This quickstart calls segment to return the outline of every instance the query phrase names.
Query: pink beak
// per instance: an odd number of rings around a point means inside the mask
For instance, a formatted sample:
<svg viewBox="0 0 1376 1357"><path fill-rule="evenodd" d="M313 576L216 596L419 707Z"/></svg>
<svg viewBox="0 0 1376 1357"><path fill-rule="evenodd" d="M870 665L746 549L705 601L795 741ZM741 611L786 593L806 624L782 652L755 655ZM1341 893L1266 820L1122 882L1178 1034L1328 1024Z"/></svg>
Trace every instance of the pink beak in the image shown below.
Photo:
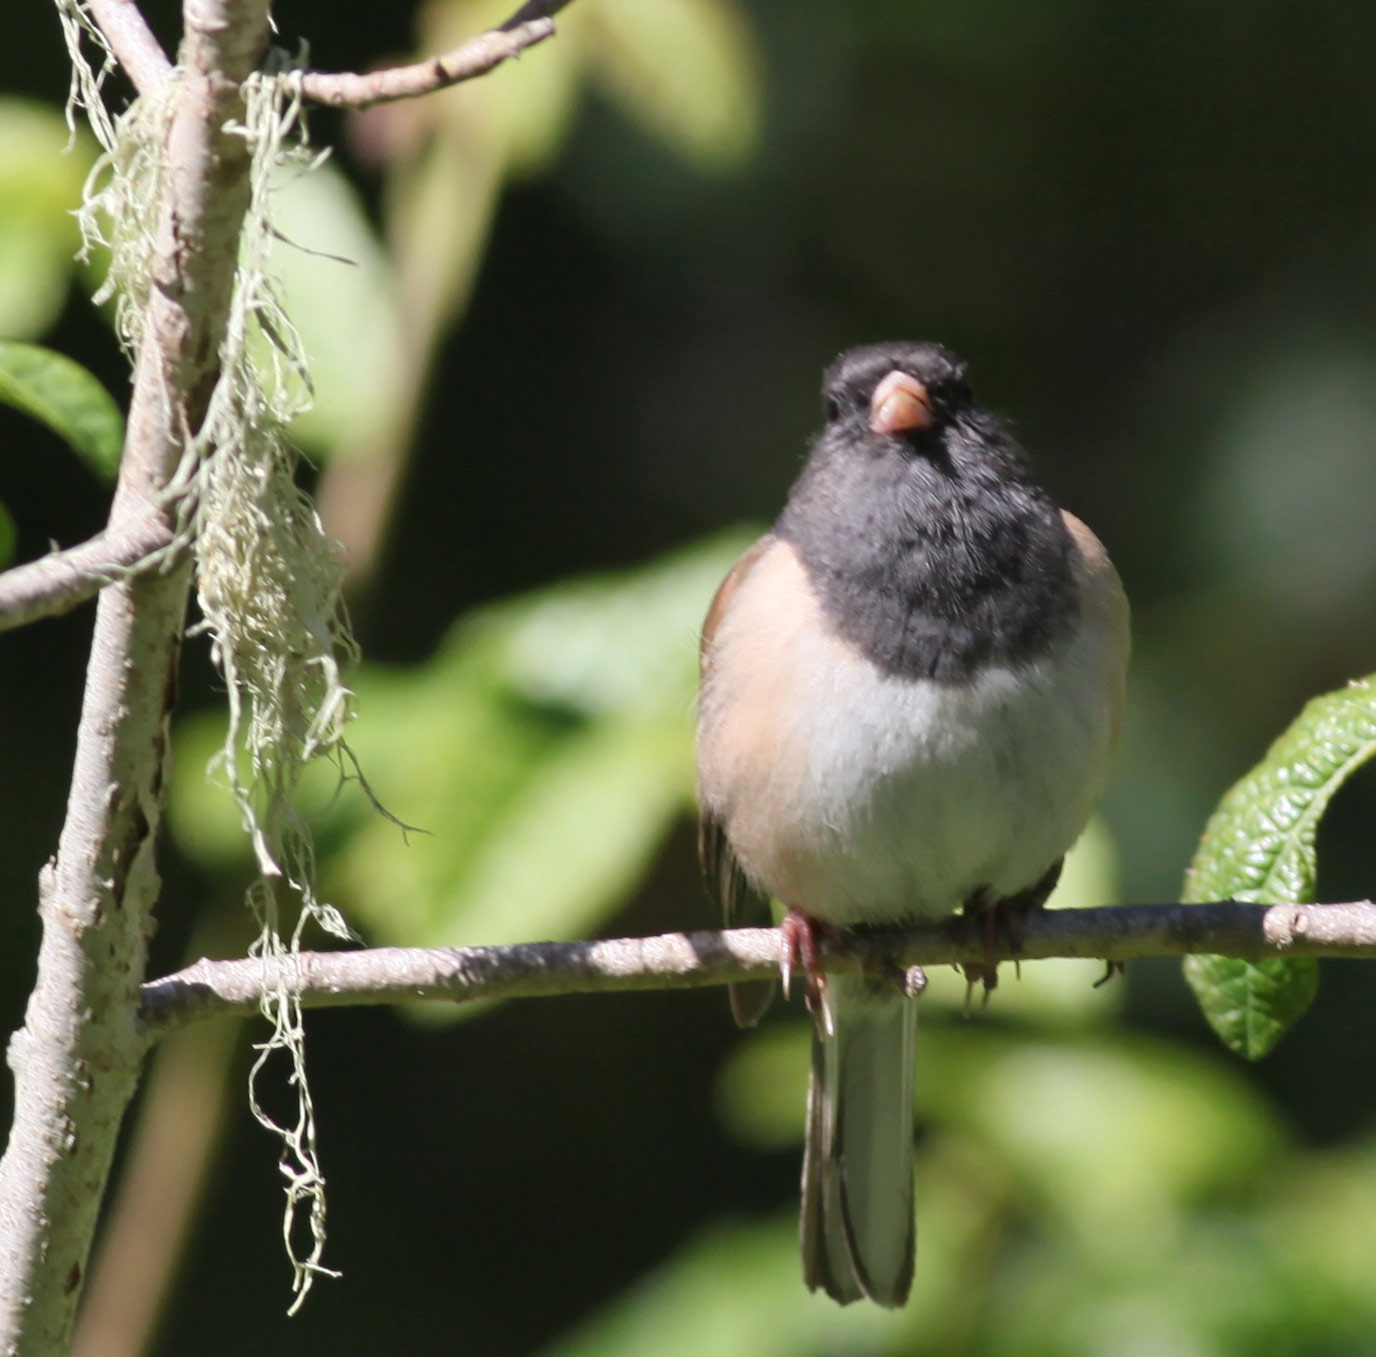
<svg viewBox="0 0 1376 1357"><path fill-rule="evenodd" d="M869 423L872 431L881 435L894 436L931 427L933 414L929 397L924 385L908 373L896 369L883 378L876 387L871 398Z"/></svg>

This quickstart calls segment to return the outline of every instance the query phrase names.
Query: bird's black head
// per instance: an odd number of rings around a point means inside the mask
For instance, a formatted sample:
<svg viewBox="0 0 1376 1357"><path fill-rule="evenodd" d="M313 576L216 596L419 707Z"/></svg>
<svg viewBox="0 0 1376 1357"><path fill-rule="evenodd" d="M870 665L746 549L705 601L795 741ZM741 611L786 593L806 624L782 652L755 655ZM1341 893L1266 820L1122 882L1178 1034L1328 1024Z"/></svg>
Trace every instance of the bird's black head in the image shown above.
<svg viewBox="0 0 1376 1357"><path fill-rule="evenodd" d="M877 438L903 440L915 445L939 440L944 429L974 407L966 364L949 350L933 343L889 342L854 348L840 355L827 370L822 387L829 429Z"/></svg>
<svg viewBox="0 0 1376 1357"><path fill-rule="evenodd" d="M888 673L961 682L991 658L1013 661L1041 652L1073 612L1068 532L1056 506L1036 484L1021 449L1001 422L974 404L964 363L938 344L895 342L848 350L829 367L823 384L828 416L774 530L797 551L835 630Z"/></svg>

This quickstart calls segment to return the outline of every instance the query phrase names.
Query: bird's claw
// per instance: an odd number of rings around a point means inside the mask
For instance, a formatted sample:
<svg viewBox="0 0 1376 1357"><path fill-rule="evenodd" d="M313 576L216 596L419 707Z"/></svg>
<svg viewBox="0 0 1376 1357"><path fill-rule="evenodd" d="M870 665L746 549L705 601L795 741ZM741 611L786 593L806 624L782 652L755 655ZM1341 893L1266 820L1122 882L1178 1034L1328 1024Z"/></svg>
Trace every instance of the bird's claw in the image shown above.
<svg viewBox="0 0 1376 1357"><path fill-rule="evenodd" d="M1105 973L1093 983L1092 987L1097 989L1104 985L1116 975L1125 974L1126 968L1125 962L1105 959Z"/></svg>
<svg viewBox="0 0 1376 1357"><path fill-rule="evenodd" d="M810 1013L822 1012L822 998L825 987L825 978L818 966L819 957L818 936L820 926L817 921L802 911L790 908L786 912L780 924L780 978L785 999L789 998L794 960L805 973L805 1000Z"/></svg>

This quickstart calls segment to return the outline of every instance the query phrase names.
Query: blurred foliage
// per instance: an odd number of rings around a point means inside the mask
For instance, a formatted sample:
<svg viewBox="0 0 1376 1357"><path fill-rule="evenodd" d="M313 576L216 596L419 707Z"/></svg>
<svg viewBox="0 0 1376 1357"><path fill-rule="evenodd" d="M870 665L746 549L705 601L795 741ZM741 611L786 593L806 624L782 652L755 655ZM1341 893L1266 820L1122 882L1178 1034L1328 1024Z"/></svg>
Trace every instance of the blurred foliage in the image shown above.
<svg viewBox="0 0 1376 1357"><path fill-rule="evenodd" d="M584 0L560 15L558 38L474 89L367 110L353 119L353 140L363 154L388 168L383 242L378 239L353 188L329 166L293 179L277 191L276 221L287 245L276 258L288 308L313 358L314 406L292 429L316 456L387 460L400 455L394 440L407 438L415 385L428 364L428 349L468 303L497 204L505 184L548 168L568 135L585 86L602 90L640 127L703 171L739 168L759 139L762 114L761 74L752 29L727 0L662 0L651 7L622 0ZM417 22L422 51L446 51L509 17L507 0L427 0Z"/></svg>
<svg viewBox="0 0 1376 1357"><path fill-rule="evenodd" d="M122 428L119 413L99 383L66 358L14 342L39 337L51 327L65 302L81 237L72 211L80 199L82 184L94 159L93 143L85 134L72 138L58 109L21 99L0 96L0 404L10 404L48 423L104 475L119 456L118 442L110 453L111 422ZM17 530L9 509L0 502L0 567L9 562L15 550Z"/></svg>
<svg viewBox="0 0 1376 1357"><path fill-rule="evenodd" d="M0 97L0 338L29 339L42 335L58 316L66 296L81 235L71 212L80 200L83 181L94 159L93 142L85 135L70 137L59 110L17 99ZM75 143L66 155L69 139Z"/></svg>
<svg viewBox="0 0 1376 1357"><path fill-rule="evenodd" d="M1275 1225L1327 1159L1287 1157L1284 1133L1274 1113L1239 1076L1166 1042L1128 1038L1113 1030L1117 1013L1100 1011L1077 1032L1025 1021L1019 1030L977 1030L937 1014L919 1036L918 1265L913 1300L894 1315L864 1305L842 1310L799 1289L796 1219L715 1229L546 1353L550 1355L643 1353L655 1333L654 1351L719 1355L943 1352L1057 1354L1299 1352L1314 1331L1314 1303L1325 1283ZM752 1034L724 1070L728 1124L759 1130L765 1118L769 1143L800 1142L809 1034L803 1022ZM1375 1313L1365 1281L1353 1275L1342 1288L1347 1311L1329 1310L1321 1330L1329 1340L1352 1329L1352 1311ZM1307 1230L1321 1228L1333 1204L1312 1202L1299 1209Z"/></svg>
<svg viewBox="0 0 1376 1357"><path fill-rule="evenodd" d="M1320 821L1337 791L1376 751L1376 690L1369 678L1311 701L1289 729L1274 743L1263 760L1228 792L1209 821L1186 877L1183 898L1190 902L1233 899L1257 903L1309 902L1316 899L1317 873L1316 840ZM1318 962L1313 958L1270 958L1256 965L1225 957L1198 956L1185 959L1184 972L1211 1025L1229 1047L1252 1060L1266 1055L1311 1003L1318 987Z"/></svg>
<svg viewBox="0 0 1376 1357"><path fill-rule="evenodd" d="M751 32L736 9L722 0L660 0L648 6L637 0L595 0L586 10L595 37L590 53L594 73L607 92L636 121L673 148L705 168L738 164L758 143L761 116L759 74Z"/></svg>
<svg viewBox="0 0 1376 1357"><path fill-rule="evenodd" d="M892 333L950 340L975 363L983 399L1014 412L1047 483L1109 542L1135 602L1135 655L1125 751L1104 818L1075 850L1055 904L1169 898L1210 807L1305 696L1374 666L1376 439L1370 65L1376 10L1343 3L1296 22L1279 0L1247 8L923 3L575 0L553 40L466 89L345 119L343 165L279 185L277 267L316 365L317 409L293 428L324 472L417 454L415 486L369 627L372 651L408 661L363 666L355 748L380 801L425 834L403 832L326 774L307 787L327 890L377 942L490 942L706 923L687 847L694 640L704 603L744 536L712 539L630 570L607 571L776 504L815 416L816 373L839 346ZM280 1334L270 1203L241 1205L269 1175L248 1137L189 1265L168 1351L432 1350L474 1327L474 1351L528 1351L581 1316L550 1352L1148 1354L1369 1354L1376 1325L1376 1184L1368 981L1338 967L1301 1031L1256 1069L1212 1053L1174 965L1144 965L1096 991L1097 966L1029 964L966 1023L961 977L934 972L919 1039L919 1263L912 1307L897 1316L806 1296L799 1275L794 1211L808 1050L805 1025L783 1018L731 1045L726 1016L695 1027L693 1000L587 1002L553 1020L515 1006L459 1033L313 1015L323 1138L340 1195L334 1248L377 1254ZM1190 889L1198 894L1371 892L1371 781L1351 780L1313 833L1362 735L1336 708L1327 744L1270 756L1218 809ZM58 108L0 100L0 336L35 340L62 317L77 237L69 214L93 155L57 155L66 135ZM53 625L0 678L53 694L53 716L7 722L4 880L16 939L32 926L31 877L51 847L77 679L53 682ZM222 724L202 714L178 730L163 965L185 941L178 901L224 895L247 859L230 798L202 774ZM413 7L277 7L359 66L407 43L438 52L508 14L498 0L427 0ZM69 313L57 338L117 389L112 342ZM1282 1028L1252 978L1220 1002ZM49 530L52 466L38 490L10 502ZM488 1178L509 1229L475 1228ZM8 949L19 1013L29 951ZM9 43L11 73L51 37Z"/></svg>
<svg viewBox="0 0 1376 1357"><path fill-rule="evenodd" d="M337 167L327 163L311 171L285 175L273 190L273 223L279 237L271 265L284 291L285 307L310 357L313 403L292 425L293 436L316 455L324 455L340 445L369 445L379 436L386 409L385 393L399 382L407 356L397 303L394 270L365 213L357 191Z"/></svg>
<svg viewBox="0 0 1376 1357"><path fill-rule="evenodd" d="M0 340L0 402L25 412L57 432L102 480L112 480L118 467L124 436L124 421L119 407L97 378L80 365L61 354L36 345Z"/></svg>
<svg viewBox="0 0 1376 1357"><path fill-rule="evenodd" d="M1376 589L1376 535L1367 531L1376 494L1376 339L1370 330L1347 334L1306 317L1292 317L1279 334L1259 334L1224 361L1236 371L1237 397L1215 421L1216 454L1211 459L1197 509L1203 557L1208 569L1231 575L1242 572L1286 609L1331 615L1369 600Z"/></svg>
<svg viewBox="0 0 1376 1357"><path fill-rule="evenodd" d="M379 815L357 789L329 785L329 771L320 772L302 798L315 799L324 888L378 943L433 946L577 938L601 926L639 880L671 824L692 804L692 715L697 669L695 633L714 588L749 539L732 533L623 575L565 582L536 594L479 610L462 621L430 662L402 671L365 664L354 685L366 717L355 726L351 745L374 793L420 834ZM222 742L223 721L208 715L183 727L169 807L172 826L187 852L214 869L249 860L233 803L204 776L207 762Z"/></svg>

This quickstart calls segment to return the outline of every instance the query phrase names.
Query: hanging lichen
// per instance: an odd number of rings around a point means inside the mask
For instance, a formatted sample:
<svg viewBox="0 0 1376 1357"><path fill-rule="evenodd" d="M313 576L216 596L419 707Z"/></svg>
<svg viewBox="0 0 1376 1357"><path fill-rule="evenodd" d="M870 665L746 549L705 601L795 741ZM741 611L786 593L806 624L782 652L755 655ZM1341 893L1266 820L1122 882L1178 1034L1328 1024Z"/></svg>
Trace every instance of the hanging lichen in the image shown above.
<svg viewBox="0 0 1376 1357"><path fill-rule="evenodd" d="M250 954L265 959L263 1012L273 1026L258 1050L249 1081L254 1116L283 1140L287 1200L283 1233L294 1270L294 1312L319 1272L325 1237L325 1185L317 1157L314 1114L306 1076L301 1008L290 977L309 919L341 938L352 936L340 914L316 896L312 837L293 799L302 771L316 757L341 759L352 700L342 676L357 656L341 597L339 561L309 499L294 481L298 457L283 432L312 396L307 361L271 273L272 250L281 243L271 227L271 195L285 173L304 173L318 163L307 147L298 82L288 73L270 69L244 82L245 120L227 130L243 138L251 156L249 204L216 382L202 425L190 439L166 495L179 531L174 551L190 549L194 556L201 623L228 694L228 734L215 764L236 799L259 869L247 896L261 927ZM177 73L112 121L100 95L110 56L80 0L57 0L73 61L72 105L82 105L105 152L91 176L80 218L87 249L108 249L111 265L97 300L115 299L115 329L131 357L136 353L155 260L157 217L167 189L166 128L176 101ZM279 1054L288 1060L296 1114L279 1120L265 1111L259 1096L262 1075ZM103 64L94 72L83 51L83 39L95 43ZM296 1227L304 1212L310 1243Z"/></svg>

